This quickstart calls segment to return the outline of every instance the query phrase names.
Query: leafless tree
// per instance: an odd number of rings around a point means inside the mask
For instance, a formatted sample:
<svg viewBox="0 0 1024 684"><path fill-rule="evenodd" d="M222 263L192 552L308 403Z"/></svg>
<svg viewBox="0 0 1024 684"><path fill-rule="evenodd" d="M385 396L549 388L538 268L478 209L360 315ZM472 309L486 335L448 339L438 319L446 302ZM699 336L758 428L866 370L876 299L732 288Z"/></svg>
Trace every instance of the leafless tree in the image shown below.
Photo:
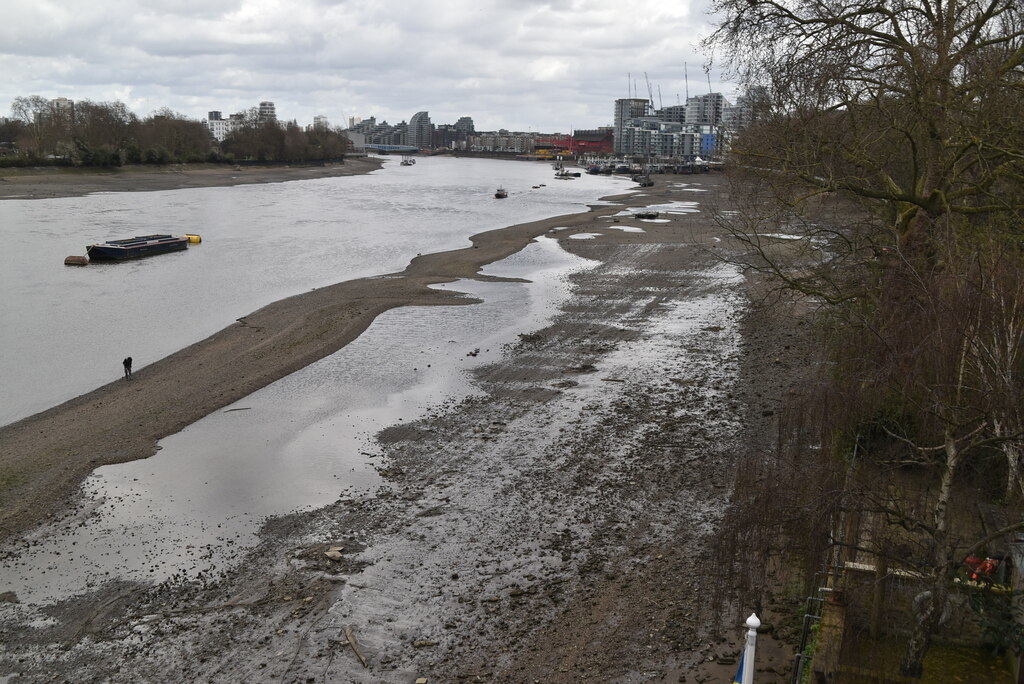
<svg viewBox="0 0 1024 684"><path fill-rule="evenodd" d="M38 95L16 97L12 103L11 109L13 118L22 122L27 133L27 137L22 141L22 147L30 151L33 155L42 156L54 151L57 137L55 123L54 110L50 101ZM46 142L52 143L48 148Z"/></svg>
<svg viewBox="0 0 1024 684"><path fill-rule="evenodd" d="M712 7L722 19L706 45L726 61L735 77L758 97L760 123L738 142L738 155L744 162L769 168L803 181L809 192L840 191L858 198L886 218L898 241L912 241L918 231L928 231L932 219L951 213L969 216L1024 208L1018 183L1024 176L1024 152L1020 127L1015 121L1024 86L1024 8L1018 0L901 0L883 3L872 0L717 0Z"/></svg>
<svg viewBox="0 0 1024 684"><path fill-rule="evenodd" d="M973 325L969 355L971 370L986 401L990 436L997 442L1005 458L1007 472L1003 499L1008 502L1018 495L1024 495L1024 482L1021 471L1024 440L1024 416L1022 406L1024 399L1024 284L1024 267L1016 251L997 243L980 252L978 268L972 284L980 303Z"/></svg>
<svg viewBox="0 0 1024 684"><path fill-rule="evenodd" d="M138 119L122 102L94 102L87 99L75 103L74 131L76 136L92 147L98 147L104 145L120 148L124 147L135 133L138 125Z"/></svg>
<svg viewBox="0 0 1024 684"><path fill-rule="evenodd" d="M203 161L211 148L211 141L209 132L203 124L164 107L154 112L141 122L138 134L139 144L151 158L149 161L169 161L173 160L187 162ZM152 159L153 153L162 157L166 155L166 159Z"/></svg>
<svg viewBox="0 0 1024 684"><path fill-rule="evenodd" d="M1021 313L1019 226L1024 206L1024 129L1015 122L1024 99L1024 3L1008 0L716 0L719 25L706 44L756 99L758 122L735 140L732 160L760 178L769 200L731 220L734 235L750 247L750 265L775 275L784 286L802 292L829 311L836 384L845 387L849 402L864 408L840 417L840 434L877 429L890 450L902 445L903 462L933 469L926 513L880 490L857 497L858 504L917 534L925 550L918 568L928 579L930 594L918 604L914 631L901 666L902 673L917 677L959 564L957 555L984 545L989 539L964 540L952 527L948 504L967 463L1000 448L1007 464L1007 494L1018 484L1020 467ZM875 221L844 226L841 219L823 222L822 202L841 198L870 213ZM803 249L780 250L773 236L781 232L801 236Z"/></svg>

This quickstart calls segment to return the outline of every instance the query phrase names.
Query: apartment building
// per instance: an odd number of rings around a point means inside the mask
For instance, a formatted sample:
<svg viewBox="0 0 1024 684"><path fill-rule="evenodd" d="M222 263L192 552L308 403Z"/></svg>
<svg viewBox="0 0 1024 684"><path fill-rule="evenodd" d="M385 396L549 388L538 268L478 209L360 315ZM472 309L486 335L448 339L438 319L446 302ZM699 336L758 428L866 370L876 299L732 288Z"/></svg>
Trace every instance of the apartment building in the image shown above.
<svg viewBox="0 0 1024 684"><path fill-rule="evenodd" d="M429 149L433 147L433 128L427 111L421 111L413 115L407 126L407 141L399 144L405 144L422 149Z"/></svg>
<svg viewBox="0 0 1024 684"><path fill-rule="evenodd" d="M260 122L275 121L277 120L275 103L271 101L264 101L259 103L258 114L258 119Z"/></svg>
<svg viewBox="0 0 1024 684"><path fill-rule="evenodd" d="M632 121L648 116L650 107L648 99L630 98L615 100L614 128L615 134L615 154L627 154L624 147L626 139L630 137L625 130Z"/></svg>
<svg viewBox="0 0 1024 684"><path fill-rule="evenodd" d="M727 137L749 125L753 119L753 108L749 99L740 97L734 106L720 93L709 93L687 98L686 105L673 105L650 113L648 100L615 100L615 154L628 157L660 158L693 161L699 157L706 160L721 155Z"/></svg>
<svg viewBox="0 0 1024 684"><path fill-rule="evenodd" d="M202 123L207 127L213 137L218 141L222 141L234 130L245 122L247 113L243 112L229 115L227 119L223 118L222 111L213 110L208 112L208 116ZM257 109L257 121L261 123L268 121L277 122L275 102L265 101L260 103Z"/></svg>

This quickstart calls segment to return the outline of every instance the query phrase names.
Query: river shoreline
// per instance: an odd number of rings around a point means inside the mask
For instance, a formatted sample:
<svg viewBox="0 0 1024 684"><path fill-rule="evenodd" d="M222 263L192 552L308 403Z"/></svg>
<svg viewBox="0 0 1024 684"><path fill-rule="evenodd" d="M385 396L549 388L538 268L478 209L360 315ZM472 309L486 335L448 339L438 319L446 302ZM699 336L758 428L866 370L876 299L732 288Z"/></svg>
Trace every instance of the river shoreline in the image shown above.
<svg viewBox="0 0 1024 684"><path fill-rule="evenodd" d="M433 290L429 286L477 276L482 267L509 256L552 228L587 225L622 208L604 206L583 214L556 217L481 233L470 238L473 247L415 257L404 271L348 281L280 300L241 318L218 333L136 371L130 382L116 381L0 429L0 542L57 516L83 480L97 467L149 457L155 452L157 441L289 374L340 349L363 332L378 315L394 307L469 303L456 293Z"/></svg>
<svg viewBox="0 0 1024 684"><path fill-rule="evenodd" d="M734 673L746 617L755 609L767 626L780 617L760 603L736 604L712 555L737 468L773 448L782 400L806 371L808 352L794 318L750 305L758 286L721 258L739 254L712 214L735 208L735 191L722 176L706 176L689 185L669 177L613 207L486 232L472 238L473 247L418 257L401 273L343 283L270 304L214 336L122 380L12 426L31 458L48 462L24 476L44 483L18 494L49 506L1 521L8 529L58 517L72 528L94 513L68 498L96 455L120 461L152 453L156 422L186 421L295 369L358 334L379 311L405 304L470 304L456 295L428 289L430 283L477 277L480 267L514 253L538 235L550 234L568 251L597 265L570 276L571 294L548 325L525 333L495 361L472 372L480 395L381 431L375 440L382 450L378 470L389 485L371 496L343 496L326 507L266 520L257 547L238 551L237 564L227 572L153 584L115 581L51 606L36 606L0 592L0 673L19 681L73 680L123 682L347 681L367 684L464 681L569 683L584 681L648 682L723 681ZM786 650L765 634L759 640L758 671L765 684L788 681ZM649 222L612 217L625 209L681 200L700 206ZM13 568L34 537L31 533L7 543L4 562ZM0 431L0 473L14 452L9 428ZM75 561L75 549L68 548L53 568Z"/></svg>
<svg viewBox="0 0 1024 684"><path fill-rule="evenodd" d="M0 169L0 199L48 199L80 196L100 192L146 192L209 187L227 187L240 185L283 182L364 174L379 169L383 162L378 158L358 157L349 159L342 164L328 164L317 166L239 166L223 164L211 164L122 167L108 171L42 167L19 169Z"/></svg>

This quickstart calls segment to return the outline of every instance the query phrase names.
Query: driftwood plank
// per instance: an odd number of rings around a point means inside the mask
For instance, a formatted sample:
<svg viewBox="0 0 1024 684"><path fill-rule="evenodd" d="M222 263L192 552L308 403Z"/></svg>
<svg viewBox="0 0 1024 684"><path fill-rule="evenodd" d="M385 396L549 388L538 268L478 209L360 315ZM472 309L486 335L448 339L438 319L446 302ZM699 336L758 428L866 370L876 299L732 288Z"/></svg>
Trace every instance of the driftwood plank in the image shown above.
<svg viewBox="0 0 1024 684"><path fill-rule="evenodd" d="M368 667L368 663L365 657L362 653L354 636L353 628L350 626L345 627L345 635L348 642L353 651L360 661L364 668Z"/></svg>

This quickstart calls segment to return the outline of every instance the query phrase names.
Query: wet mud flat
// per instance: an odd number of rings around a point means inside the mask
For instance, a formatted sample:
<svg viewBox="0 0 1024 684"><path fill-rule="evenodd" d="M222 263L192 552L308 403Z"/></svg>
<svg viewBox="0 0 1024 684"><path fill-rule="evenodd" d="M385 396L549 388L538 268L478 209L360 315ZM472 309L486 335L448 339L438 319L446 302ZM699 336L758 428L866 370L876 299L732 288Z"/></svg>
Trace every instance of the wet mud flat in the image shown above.
<svg viewBox="0 0 1024 684"><path fill-rule="evenodd" d="M705 177L698 194L664 183L629 204L696 199L704 211L673 213L658 224L596 216L554 233L569 251L599 263L571 276L573 294L545 329L525 331L498 361L473 371L483 394L437 409L416 423L388 428L377 436L385 454L378 468L389 484L373 495L346 498L317 511L276 518L265 525L259 545L225 573L148 587L122 583L45 608L11 603L0 607L0 673L13 681L223 681L454 682L701 681L708 671L697 666L714 658L727 673L739 643L744 608L717 601L708 558L737 466L772 445L773 414L800 366L791 322L751 312L747 280L713 254L729 248L706 207L712 201L727 207L728 193L718 177ZM621 230L626 223L644 233Z"/></svg>

